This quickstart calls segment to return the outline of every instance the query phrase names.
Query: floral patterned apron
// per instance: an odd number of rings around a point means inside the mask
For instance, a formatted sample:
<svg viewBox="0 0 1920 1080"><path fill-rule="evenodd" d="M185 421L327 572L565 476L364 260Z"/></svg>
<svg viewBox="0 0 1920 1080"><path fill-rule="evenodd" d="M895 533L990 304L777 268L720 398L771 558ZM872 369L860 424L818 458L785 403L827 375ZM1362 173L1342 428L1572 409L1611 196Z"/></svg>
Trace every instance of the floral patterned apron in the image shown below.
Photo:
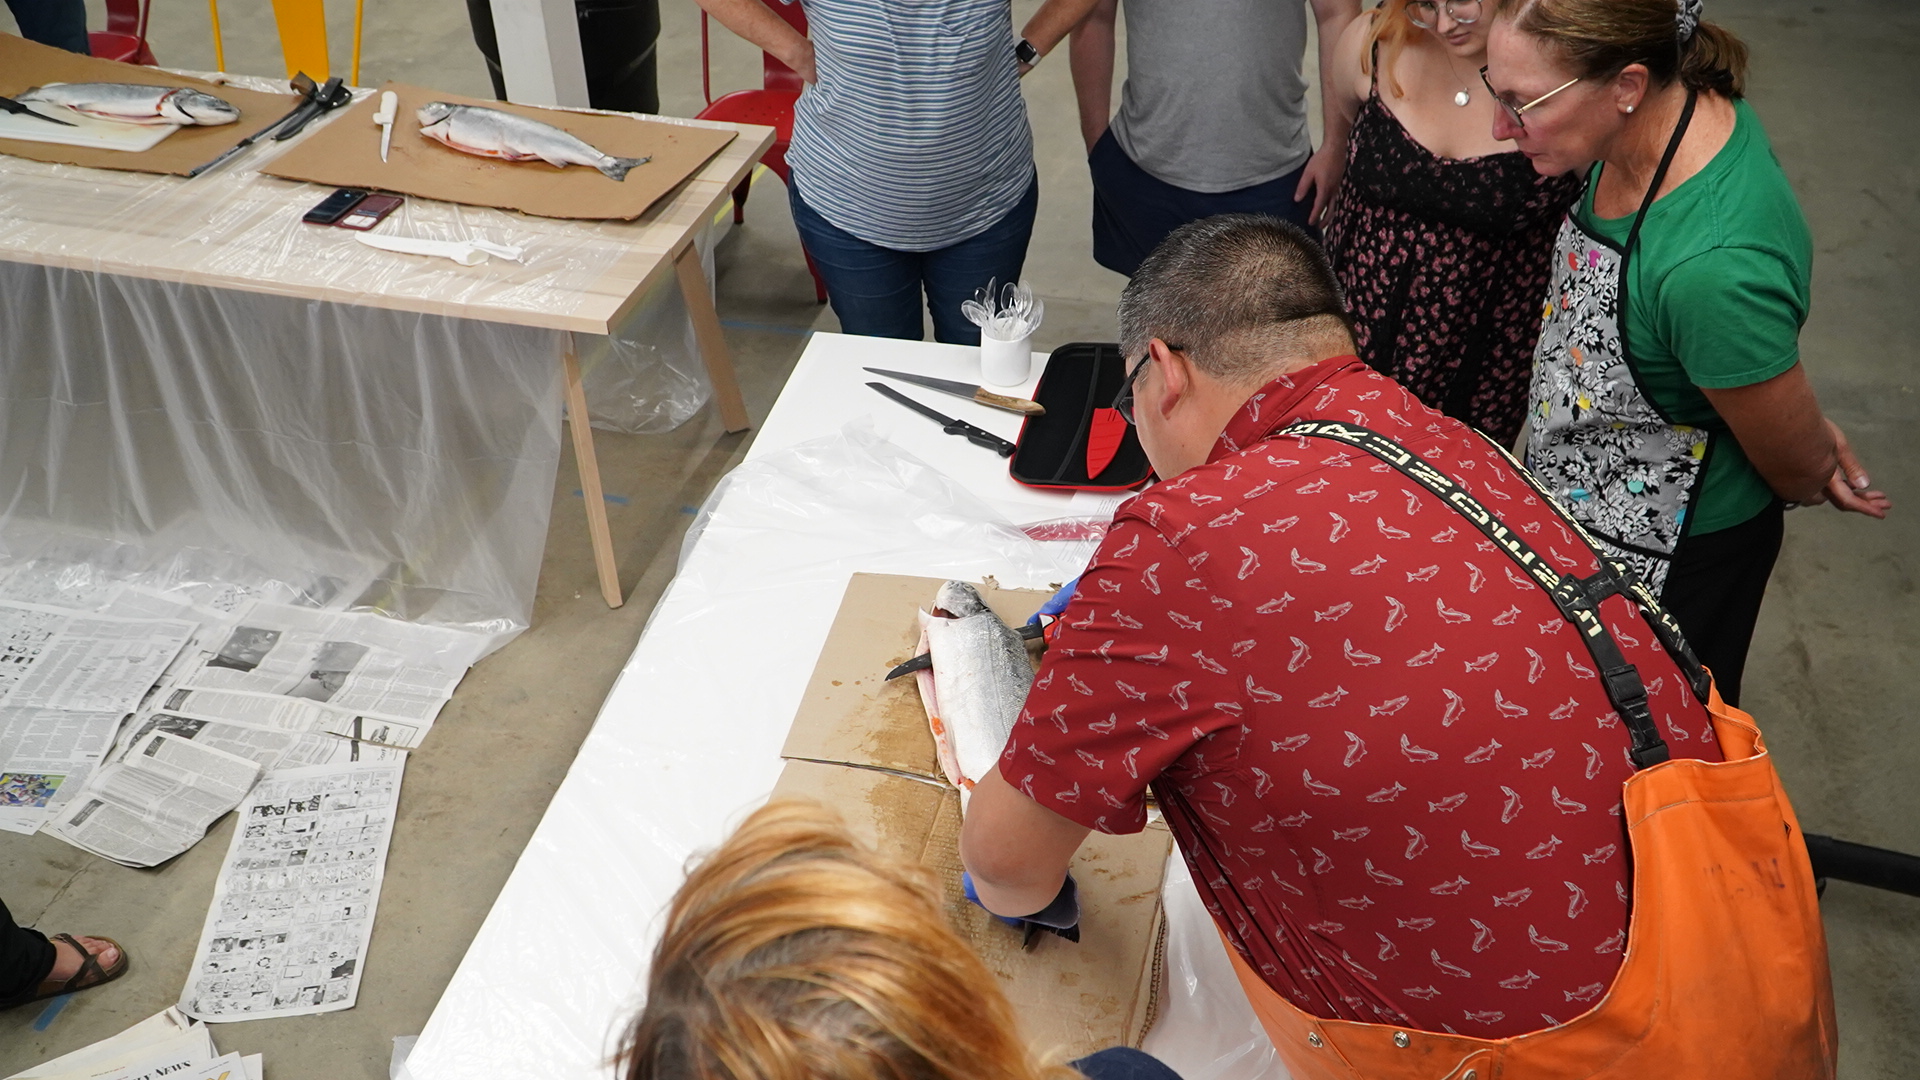
<svg viewBox="0 0 1920 1080"><path fill-rule="evenodd" d="M1530 403L1526 464L1573 518L1622 556L1656 595L1662 590L1675 548L1684 534L1689 503L1699 485L1715 434L1697 427L1675 423L1642 389L1626 336L1627 266L1644 220L1692 118L1697 94L1691 91L1623 247L1585 231L1570 210L1558 234L1543 327L1536 348Z"/></svg>

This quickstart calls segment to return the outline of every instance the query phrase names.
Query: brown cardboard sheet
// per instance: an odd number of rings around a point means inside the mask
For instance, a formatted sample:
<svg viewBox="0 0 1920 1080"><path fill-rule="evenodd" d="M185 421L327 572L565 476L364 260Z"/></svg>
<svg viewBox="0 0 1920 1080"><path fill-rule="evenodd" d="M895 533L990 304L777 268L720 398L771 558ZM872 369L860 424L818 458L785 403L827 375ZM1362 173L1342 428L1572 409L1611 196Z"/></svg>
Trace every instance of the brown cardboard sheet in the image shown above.
<svg viewBox="0 0 1920 1080"><path fill-rule="evenodd" d="M930 606L943 579L856 573L851 579L803 699L804 704L781 751L785 758L854 763L944 782L914 678L905 677L886 683L885 672L913 656L919 635L916 611ZM1002 590L985 583L978 588L984 600L1010 625L1022 624L1051 595L1045 591Z"/></svg>
<svg viewBox="0 0 1920 1080"><path fill-rule="evenodd" d="M347 108L260 171L270 175L333 186L370 188L462 204L517 210L536 216L567 219L636 219L694 174L737 135L734 131L663 123L629 115L604 115L534 107L461 96L390 82L379 89L395 91L399 99L388 162L379 160L380 128L371 121L378 107L378 93ZM585 166L556 167L541 161L508 162L459 152L421 134L416 110L434 100L510 111L564 129L605 153L622 157L651 157L619 182Z"/></svg>
<svg viewBox="0 0 1920 1080"><path fill-rule="evenodd" d="M1172 837L1161 823L1133 836L1091 835L1072 865L1082 900L1082 940L1077 944L1043 933L1031 951L1022 951L1022 936L964 899L959 884L960 800L940 777L925 716L912 678L882 683L884 671L910 656L917 637L916 610L930 603L940 579L860 574L851 580L782 753L789 761L773 796L814 798L836 809L859 836L890 854L931 868L944 887L949 922L974 946L1011 1000L1030 1046L1037 1052L1062 1051L1074 1057L1113 1045L1138 1045L1151 1026L1157 1001L1164 930L1160 891ZM988 588L980 592L1004 619L1022 622L1049 594Z"/></svg>
<svg viewBox="0 0 1920 1080"><path fill-rule="evenodd" d="M113 82L192 87L225 99L241 111L241 119L229 125L182 127L152 148L139 153L0 138L0 153L37 161L150 173L182 175L225 152L244 138L280 119L298 103L298 96L269 94L218 85L157 69L85 57L0 32L0 96L16 97L30 88L50 83Z"/></svg>

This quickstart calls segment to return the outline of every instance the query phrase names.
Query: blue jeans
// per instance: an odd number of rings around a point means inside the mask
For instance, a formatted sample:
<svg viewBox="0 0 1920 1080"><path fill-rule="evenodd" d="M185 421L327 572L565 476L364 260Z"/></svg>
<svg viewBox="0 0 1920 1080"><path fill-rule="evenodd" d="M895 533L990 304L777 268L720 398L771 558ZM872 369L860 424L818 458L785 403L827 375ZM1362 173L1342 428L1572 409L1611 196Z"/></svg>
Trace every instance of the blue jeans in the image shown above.
<svg viewBox="0 0 1920 1080"><path fill-rule="evenodd" d="M1096 263L1130 278L1144 260L1172 231L1189 222L1223 213L1256 213L1272 215L1301 226L1317 237L1317 231L1307 226L1312 201L1300 202L1292 197L1306 165L1282 177L1238 190L1215 193L1196 192L1169 184L1150 174L1127 155L1109 129L1088 154L1093 191L1093 252Z"/></svg>
<svg viewBox="0 0 1920 1080"><path fill-rule="evenodd" d="M1141 1051L1124 1047L1112 1047L1072 1062L1071 1067L1089 1080L1180 1080L1178 1074L1157 1059Z"/></svg>
<svg viewBox="0 0 1920 1080"><path fill-rule="evenodd" d="M57 47L83 55L89 55L85 0L6 0L23 37L34 42Z"/></svg>
<svg viewBox="0 0 1920 1080"><path fill-rule="evenodd" d="M923 292L939 343L979 345L979 328L963 317L959 306L992 279L1002 283L1019 280L1035 217L1038 197L1037 175L1018 205L982 233L944 248L925 252L900 251L872 244L836 227L807 206L794 186L789 186L792 215L803 244L825 284L831 303L845 333L913 340L924 339L921 301Z"/></svg>

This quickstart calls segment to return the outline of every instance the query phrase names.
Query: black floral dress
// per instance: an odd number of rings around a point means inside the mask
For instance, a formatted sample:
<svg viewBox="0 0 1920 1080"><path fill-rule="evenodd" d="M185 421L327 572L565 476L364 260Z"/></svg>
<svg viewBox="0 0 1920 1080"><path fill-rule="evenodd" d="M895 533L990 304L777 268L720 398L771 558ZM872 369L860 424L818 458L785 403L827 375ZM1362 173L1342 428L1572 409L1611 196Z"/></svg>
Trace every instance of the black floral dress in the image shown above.
<svg viewBox="0 0 1920 1080"><path fill-rule="evenodd" d="M1584 186L1578 174L1541 178L1519 151L1456 160L1435 155L1411 136L1381 100L1376 87L1361 107L1349 139L1345 177L1325 230L1326 247L1354 319L1359 355L1368 365L1398 381L1424 402L1483 431L1504 446L1513 446L1521 428L1557 228Z"/></svg>

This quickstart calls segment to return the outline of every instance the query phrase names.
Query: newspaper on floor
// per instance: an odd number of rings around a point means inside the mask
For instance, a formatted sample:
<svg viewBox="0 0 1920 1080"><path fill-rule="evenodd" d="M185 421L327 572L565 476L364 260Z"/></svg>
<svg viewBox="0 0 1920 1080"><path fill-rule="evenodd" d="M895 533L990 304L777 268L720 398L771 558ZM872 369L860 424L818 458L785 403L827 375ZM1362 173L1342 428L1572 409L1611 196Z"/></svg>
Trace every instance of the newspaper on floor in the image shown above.
<svg viewBox="0 0 1920 1080"><path fill-rule="evenodd" d="M180 1004L183 1013L210 1022L304 1015L348 1008L354 1005L379 895L404 766L404 760L385 763L342 763L276 772L263 779L244 802Z"/></svg>
<svg viewBox="0 0 1920 1080"><path fill-rule="evenodd" d="M263 771L257 761L156 728L133 742L126 754L103 766L65 809L44 826L45 831L73 845L123 865L148 868L172 858L196 844L210 826L243 799Z"/></svg>
<svg viewBox="0 0 1920 1080"><path fill-rule="evenodd" d="M309 704L265 695L247 695L271 704L279 715L266 718L255 712L238 719L173 708L156 709L137 715L113 760L121 760L134 744L155 730L257 762L263 772L366 758L375 750L404 749L357 736L362 729L383 733L388 725L381 723L355 723L356 717L334 718L322 706L310 710L297 707ZM177 691L167 699L195 705L192 695L205 692Z"/></svg>
<svg viewBox="0 0 1920 1080"><path fill-rule="evenodd" d="M172 1006L114 1035L10 1076L5 1080L37 1080L78 1072L103 1063L115 1063L121 1056L205 1027ZM209 1058L213 1049L209 1036L206 1046Z"/></svg>
<svg viewBox="0 0 1920 1080"><path fill-rule="evenodd" d="M123 716L115 712L82 712L54 709L0 707L0 830L32 834L78 793L111 746Z"/></svg>
<svg viewBox="0 0 1920 1080"><path fill-rule="evenodd" d="M405 723L387 718L369 716L307 700L246 691L229 691L176 689L161 696L157 708L179 715L224 721L288 732L323 732L376 744L408 749L418 747L429 725Z"/></svg>
<svg viewBox="0 0 1920 1080"><path fill-rule="evenodd" d="M418 724L430 723L486 645L483 636L457 630L401 622L374 615L324 612L273 604L255 604L213 649L197 657L176 680L185 689L247 691L314 701L359 714Z"/></svg>
<svg viewBox="0 0 1920 1080"><path fill-rule="evenodd" d="M191 622L169 619L128 619L81 613L48 606L0 601L0 705L18 708L54 708L84 712L133 712L198 628Z"/></svg>
<svg viewBox="0 0 1920 1080"><path fill-rule="evenodd" d="M183 1026L171 1020L157 1025L153 1017L128 1031L19 1075L40 1080L177 1080L198 1075L198 1070L221 1059L205 1023L193 1023ZM128 1038L138 1032L142 1038Z"/></svg>
<svg viewBox="0 0 1920 1080"><path fill-rule="evenodd" d="M170 1074L163 1080L249 1080L249 1070L241 1054L229 1053L214 1060L180 1072Z"/></svg>

